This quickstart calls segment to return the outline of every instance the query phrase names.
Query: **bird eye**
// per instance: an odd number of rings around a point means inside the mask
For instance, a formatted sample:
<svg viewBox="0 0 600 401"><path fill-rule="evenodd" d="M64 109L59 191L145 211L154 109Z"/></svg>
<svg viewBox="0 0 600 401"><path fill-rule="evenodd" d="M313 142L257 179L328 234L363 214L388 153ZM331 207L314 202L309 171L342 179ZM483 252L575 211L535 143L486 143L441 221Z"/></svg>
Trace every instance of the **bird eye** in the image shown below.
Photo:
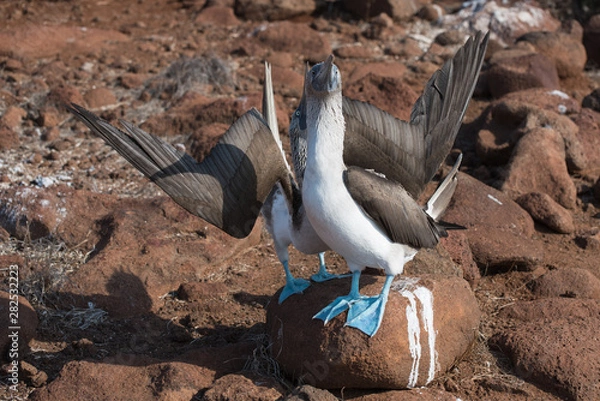
<svg viewBox="0 0 600 401"><path fill-rule="evenodd" d="M295 115L299 117L300 116L300 112L301 111L297 110L295 111Z"/></svg>

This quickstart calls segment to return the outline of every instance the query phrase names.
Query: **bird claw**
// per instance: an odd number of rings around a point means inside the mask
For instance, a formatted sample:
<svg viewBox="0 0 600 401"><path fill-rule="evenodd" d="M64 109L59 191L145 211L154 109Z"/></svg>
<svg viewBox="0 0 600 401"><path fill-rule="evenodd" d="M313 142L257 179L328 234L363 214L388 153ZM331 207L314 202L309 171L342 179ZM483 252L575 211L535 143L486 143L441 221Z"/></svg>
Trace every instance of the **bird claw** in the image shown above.
<svg viewBox="0 0 600 401"><path fill-rule="evenodd" d="M279 304L283 303L288 297L294 294L301 293L310 286L310 282L307 280L298 278L294 278L294 279L286 281L286 283L279 297Z"/></svg>

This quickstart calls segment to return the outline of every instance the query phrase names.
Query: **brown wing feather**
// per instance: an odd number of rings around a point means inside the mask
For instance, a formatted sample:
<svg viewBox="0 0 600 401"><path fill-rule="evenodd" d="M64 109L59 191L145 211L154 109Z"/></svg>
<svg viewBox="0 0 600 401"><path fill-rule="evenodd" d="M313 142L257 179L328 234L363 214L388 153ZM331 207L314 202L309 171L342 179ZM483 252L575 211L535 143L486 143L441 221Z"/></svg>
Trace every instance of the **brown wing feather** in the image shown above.
<svg viewBox="0 0 600 401"><path fill-rule="evenodd" d="M344 98L343 107L346 124L345 157L346 164L373 169L402 184L413 197L418 198L427 183L431 180L453 145L469 101L474 89L487 47L488 36L478 32L474 38L469 38L465 45L431 77L411 113L410 122L402 121L375 107L359 101Z"/></svg>
<svg viewBox="0 0 600 401"><path fill-rule="evenodd" d="M442 236L447 236L446 231L429 216L425 212L402 186L358 167L349 167L344 174L344 181L351 196L362 208L387 234L392 241L410 245L416 248L427 247L434 247Z"/></svg>
<svg viewBox="0 0 600 401"><path fill-rule="evenodd" d="M236 238L243 238L251 232L262 205L275 183L281 181L285 192L291 197L290 176L269 128L258 111L253 109L242 116L232 125L201 164L187 154L176 149L171 145L127 122L121 122L128 133L123 132L80 106L72 105L70 111L135 167L154 182L176 202L190 212L202 218Z"/></svg>

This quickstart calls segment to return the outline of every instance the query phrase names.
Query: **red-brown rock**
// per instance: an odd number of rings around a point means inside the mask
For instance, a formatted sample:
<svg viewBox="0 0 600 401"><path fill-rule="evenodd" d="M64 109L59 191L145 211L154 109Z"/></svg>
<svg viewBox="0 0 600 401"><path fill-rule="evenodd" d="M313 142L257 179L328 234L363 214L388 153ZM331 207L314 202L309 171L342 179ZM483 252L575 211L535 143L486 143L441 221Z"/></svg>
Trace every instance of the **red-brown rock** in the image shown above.
<svg viewBox="0 0 600 401"><path fill-rule="evenodd" d="M65 105L72 103L75 103L81 105L86 105L83 97L79 90L75 87L65 84L61 84L51 89L47 97L47 105L55 108L59 110L65 110Z"/></svg>
<svg viewBox="0 0 600 401"><path fill-rule="evenodd" d="M84 99L88 107L92 109L96 109L101 108L105 106L113 105L117 103L117 99L113 92L110 89L102 87L104 88L96 88L89 91L84 95Z"/></svg>
<svg viewBox="0 0 600 401"><path fill-rule="evenodd" d="M469 243L468 236L463 232L457 231L450 233L449 237L441 238L440 242L441 244L451 257L454 262L461 268L463 274L463 278L470 284L472 288L477 285L481 277L480 271L474 259Z"/></svg>
<svg viewBox="0 0 600 401"><path fill-rule="evenodd" d="M517 375L546 389L550 389L562 397L574 400L591 400L600 398L600 356L597 351L600 346L600 337L596 334L600 323L600 301L562 298L550 298L541 300L515 303L501 310L500 317L516 321L512 328L504 330L491 339L492 346L497 346L510 357Z"/></svg>
<svg viewBox="0 0 600 401"><path fill-rule="evenodd" d="M378 107L396 117L406 121L410 120L410 113L414 104L419 96L411 87L402 80L397 78L382 77L369 73L362 78L355 81L344 87L344 94L349 97L370 103Z"/></svg>
<svg viewBox="0 0 600 401"><path fill-rule="evenodd" d="M535 192L531 192L521 196L516 199L517 203L527 211L531 215L533 219L545 225L556 232L565 234L572 233L575 229L572 216L570 212L558 204L546 193Z"/></svg>
<svg viewBox="0 0 600 401"><path fill-rule="evenodd" d="M581 112L581 103L566 93L559 90L550 90L542 88L532 88L523 90L509 93L503 96L498 102L502 102L508 104L525 104L532 109L539 109L563 115L572 115Z"/></svg>
<svg viewBox="0 0 600 401"><path fill-rule="evenodd" d="M525 133L540 127L546 127L551 128L559 133L563 140L567 167L570 172L579 172L586 169L588 164L587 155L582 142L579 137L579 128L565 113L578 113L581 108L573 106L575 102L562 92L537 89L530 89L509 94L494 102L485 118L486 124L484 128L478 135L476 146L477 153L485 164L492 165L499 165L507 163L515 145Z"/></svg>
<svg viewBox="0 0 600 401"><path fill-rule="evenodd" d="M291 0L237 0L235 3L235 10L236 14L243 18L260 21L268 20L273 21L290 19L296 17L310 15L316 10L316 3L311 0L299 0L295 1Z"/></svg>
<svg viewBox="0 0 600 401"><path fill-rule="evenodd" d="M229 374L217 379L212 386L204 393L203 400L208 401L221 401L225 400L232 401L273 401L280 400L283 391L279 391L272 387L272 383L267 380L254 381L250 378L244 375L238 374Z"/></svg>
<svg viewBox="0 0 600 401"><path fill-rule="evenodd" d="M202 26L236 26L241 23L235 15L233 10L231 7L215 6L210 6L203 9L198 15L195 19L195 23Z"/></svg>
<svg viewBox="0 0 600 401"><path fill-rule="evenodd" d="M287 21L280 22L267 25L266 29L259 31L256 36L260 42L276 51L280 51L293 52L304 55L308 61L315 63L324 61L332 52L332 48L326 37L311 29L307 24L301 23L295 23Z"/></svg>
<svg viewBox="0 0 600 401"><path fill-rule="evenodd" d="M502 191L507 193L515 199L519 196L533 191L549 194L556 202L569 209L575 207L577 192L574 184L569 175L565 159L564 141L558 132L548 128L535 128L527 133L516 145L510 161L506 178L502 186Z"/></svg>
<svg viewBox="0 0 600 401"><path fill-rule="evenodd" d="M14 129L21 125L22 121L27 114L26 110L20 107L16 106L9 106L6 110L0 119L0 124L9 128Z"/></svg>
<svg viewBox="0 0 600 401"><path fill-rule="evenodd" d="M584 299L600 299L600 280L588 270L572 267L574 268L561 268L551 270L532 281L529 286L533 293L539 297L564 297Z"/></svg>
<svg viewBox="0 0 600 401"><path fill-rule="evenodd" d="M139 401L152 399L177 400L192 399L199 390L210 385L214 376L214 372L207 368L179 362L161 362L149 358L130 355L119 355L101 362L85 361L73 361L66 364L62 369L59 377L53 381L47 386L35 392L30 399L39 401L96 399L101 400L124 400Z"/></svg>
<svg viewBox="0 0 600 401"><path fill-rule="evenodd" d="M464 233L467 237L476 262L488 272L517 267L528 268L535 266L543 257L543 246L530 238L534 231L534 224L530 215L504 193L486 185L466 174L458 173L458 184L452 201L444 215L443 220L467 227Z"/></svg>
<svg viewBox="0 0 600 401"><path fill-rule="evenodd" d="M18 134L13 130L5 126L0 125L0 150L3 150L15 148L19 146L20 142Z"/></svg>
<svg viewBox="0 0 600 401"><path fill-rule="evenodd" d="M343 6L344 8L363 20L367 20L380 14L385 13L396 20L406 20L413 16L428 1L414 0L378 0L368 3L363 1L351 0L343 0Z"/></svg>
<svg viewBox="0 0 600 401"><path fill-rule="evenodd" d="M396 390L373 393L351 398L347 398L352 401L458 401L456 395L449 392L433 388L422 387L424 388L419 388L407 390Z"/></svg>
<svg viewBox="0 0 600 401"><path fill-rule="evenodd" d="M117 43L129 41L127 36L117 31L92 28L83 28L76 26L58 25L54 24L43 25L27 24L16 30L3 30L0 34L0 54L8 54L14 57L49 58L68 51L78 54L83 54L92 50L99 50L105 48L112 48Z"/></svg>
<svg viewBox="0 0 600 401"><path fill-rule="evenodd" d="M420 277L399 276L392 287L381 327L372 338L356 329L344 326L346 313L341 314L326 325L320 320L311 319L315 314L339 295L347 294L351 278L330 281L309 287L302 296L292 297L281 305L276 301L278 293L269 304L267 314L267 330L273 343L271 349L273 356L287 374L314 386L322 388L384 388L397 389L424 385L444 372L462 356L474 339L479 323L480 312L476 301L466 281L454 276L425 275ZM361 294L374 295L380 292L384 279L380 276L362 275ZM409 338L416 341L412 346Z"/></svg>
<svg viewBox="0 0 600 401"><path fill-rule="evenodd" d="M600 171L600 152L596 151L600 148L600 112L598 112L588 108L583 108L580 114L575 117L574 121L579 128L577 137L580 142L587 161L587 169L591 171Z"/></svg>
<svg viewBox="0 0 600 401"><path fill-rule="evenodd" d="M11 283L18 283L10 278L20 278L15 274L19 273L19 269L23 269L24 265L11 264L6 266L1 266L6 272L5 282L8 282L10 292L0 291L0 315L3 323L0 327L0 362L4 363L22 359L29 348L28 344L34 337L39 323L37 313L26 298L17 295L17 292L12 292L12 288L19 288L10 286Z"/></svg>
<svg viewBox="0 0 600 401"><path fill-rule="evenodd" d="M586 51L581 41L564 32L541 32L531 32L521 36L518 40L527 42L533 44L537 52L544 55L554 61L559 77L564 78L579 76L583 71L587 60Z"/></svg>
<svg viewBox="0 0 600 401"><path fill-rule="evenodd" d="M203 96L195 94L189 94L181 98L176 105L164 113L152 116L142 124L142 128L148 132L157 135L172 135L191 134L203 127L215 123L221 123L229 125L252 107L260 107L260 99L258 95L250 97L240 97L232 99L224 98L219 98L215 100L211 100Z"/></svg>
<svg viewBox="0 0 600 401"><path fill-rule="evenodd" d="M526 89L539 87L551 89L560 89L559 78L555 66L552 60L541 54L531 53L525 55L499 58L493 63L487 73L487 79L492 96L498 98L508 93Z"/></svg>

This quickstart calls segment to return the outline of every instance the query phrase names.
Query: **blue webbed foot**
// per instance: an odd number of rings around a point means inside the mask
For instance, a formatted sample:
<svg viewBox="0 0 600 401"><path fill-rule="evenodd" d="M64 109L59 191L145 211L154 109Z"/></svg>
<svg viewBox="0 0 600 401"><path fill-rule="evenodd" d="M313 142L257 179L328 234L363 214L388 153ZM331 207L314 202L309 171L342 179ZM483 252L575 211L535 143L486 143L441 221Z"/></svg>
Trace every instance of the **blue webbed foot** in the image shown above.
<svg viewBox="0 0 600 401"><path fill-rule="evenodd" d="M323 320L325 324L346 310L350 308L352 304L357 298L351 295L347 295L338 297L330 304L324 308L313 317L313 319L317 318Z"/></svg>
<svg viewBox="0 0 600 401"><path fill-rule="evenodd" d="M342 275L332 274L327 271L324 258L324 253L320 253L318 254L320 262L319 272L311 276L311 280L317 282L322 282L334 279L349 277L352 275L346 274Z"/></svg>
<svg viewBox="0 0 600 401"><path fill-rule="evenodd" d="M348 313L347 321L345 325L359 329L369 336L373 336L378 330L382 322L389 292L389 288L393 280L393 276L387 276L382 292L378 296L368 297L363 297L353 303Z"/></svg>
<svg viewBox="0 0 600 401"><path fill-rule="evenodd" d="M279 297L279 305L284 301L290 296L294 294L301 293L310 286L310 282L307 280L299 278L295 278L291 280L287 280L285 285Z"/></svg>
<svg viewBox="0 0 600 401"><path fill-rule="evenodd" d="M286 283L279 297L279 304L283 303L288 297L294 294L301 293L310 286L310 282L307 280L299 278L294 278L289 269L288 261L282 261L286 277Z"/></svg>
<svg viewBox="0 0 600 401"><path fill-rule="evenodd" d="M354 302L361 298L358 289L360 275L360 271L355 271L353 275L350 294L338 297L330 304L317 313L313 318L321 319L326 324L341 313L350 308Z"/></svg>

